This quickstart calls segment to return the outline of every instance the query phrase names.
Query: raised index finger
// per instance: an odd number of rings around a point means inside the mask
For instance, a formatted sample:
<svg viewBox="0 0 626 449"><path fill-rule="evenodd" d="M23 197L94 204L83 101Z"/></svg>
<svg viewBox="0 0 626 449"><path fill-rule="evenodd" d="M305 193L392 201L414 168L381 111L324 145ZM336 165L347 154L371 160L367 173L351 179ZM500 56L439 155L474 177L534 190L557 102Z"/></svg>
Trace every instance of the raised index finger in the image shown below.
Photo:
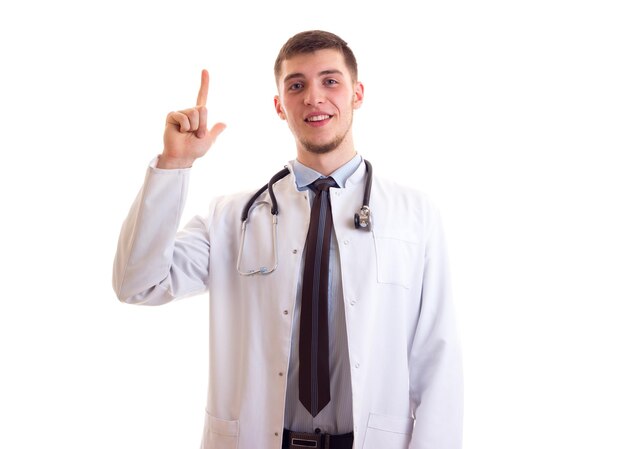
<svg viewBox="0 0 626 449"><path fill-rule="evenodd" d="M201 78L201 84L197 99L197 106L206 106L208 91L209 75L207 70L203 68Z"/></svg>

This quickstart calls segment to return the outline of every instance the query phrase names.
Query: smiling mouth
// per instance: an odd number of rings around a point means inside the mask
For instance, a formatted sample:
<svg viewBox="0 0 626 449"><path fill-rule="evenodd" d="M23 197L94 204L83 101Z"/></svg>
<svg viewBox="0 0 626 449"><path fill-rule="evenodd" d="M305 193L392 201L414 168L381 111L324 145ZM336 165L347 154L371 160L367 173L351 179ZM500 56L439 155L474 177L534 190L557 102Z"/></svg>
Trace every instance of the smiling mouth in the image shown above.
<svg viewBox="0 0 626 449"><path fill-rule="evenodd" d="M315 122L320 122L331 118L333 116L329 115L314 115L316 116L312 116L305 119L305 122L310 122L308 123Z"/></svg>

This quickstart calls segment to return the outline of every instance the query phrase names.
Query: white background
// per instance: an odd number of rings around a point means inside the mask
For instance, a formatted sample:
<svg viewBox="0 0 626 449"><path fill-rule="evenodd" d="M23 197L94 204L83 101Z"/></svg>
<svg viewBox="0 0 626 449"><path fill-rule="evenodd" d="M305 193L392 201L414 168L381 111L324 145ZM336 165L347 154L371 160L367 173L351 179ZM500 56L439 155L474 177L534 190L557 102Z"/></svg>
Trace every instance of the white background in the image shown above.
<svg viewBox="0 0 626 449"><path fill-rule="evenodd" d="M185 218L204 211L212 195L259 186L295 155L289 129L273 112L273 61L284 40L299 31L316 28L334 31L348 41L358 57L366 98L355 118L356 148L372 162L377 175L392 177L427 192L442 210L451 253L455 296L464 351L466 390L465 449L590 448L626 448L626 368L624 364L626 296L625 126L626 122L626 16L620 0L422 1L410 6L397 0L366 4L362 1L339 2L85 1L6 1L0 8L0 120L2 293L0 319L0 447L10 449L43 447L76 448L198 448L203 422L207 372L207 296L202 296L156 308L126 306L117 301L109 283L118 230L143 178L148 161L159 153L166 112L194 105L202 67L210 70L209 115L229 125L207 157L195 164Z"/></svg>

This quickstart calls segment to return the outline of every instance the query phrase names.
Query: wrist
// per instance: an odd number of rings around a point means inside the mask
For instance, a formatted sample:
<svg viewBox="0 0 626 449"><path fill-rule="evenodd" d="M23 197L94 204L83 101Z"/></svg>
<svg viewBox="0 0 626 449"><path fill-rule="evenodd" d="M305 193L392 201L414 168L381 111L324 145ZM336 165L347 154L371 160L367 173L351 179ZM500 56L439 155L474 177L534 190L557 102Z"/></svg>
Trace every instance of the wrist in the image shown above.
<svg viewBox="0 0 626 449"><path fill-rule="evenodd" d="M183 158L178 158L165 156L161 154L158 158L156 165L157 168L162 169L179 169L188 168L192 167L192 165L195 159Z"/></svg>

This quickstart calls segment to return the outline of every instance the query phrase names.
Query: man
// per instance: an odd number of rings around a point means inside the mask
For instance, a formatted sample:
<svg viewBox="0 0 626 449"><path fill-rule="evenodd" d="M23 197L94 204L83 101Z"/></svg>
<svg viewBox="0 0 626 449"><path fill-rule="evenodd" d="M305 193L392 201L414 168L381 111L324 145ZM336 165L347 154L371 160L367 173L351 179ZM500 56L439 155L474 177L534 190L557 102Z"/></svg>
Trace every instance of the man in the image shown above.
<svg viewBox="0 0 626 449"><path fill-rule="evenodd" d="M195 218L177 234L191 166L196 159L203 156L226 126L219 123L207 129L208 72L203 71L196 107L168 114L162 153L149 169L144 184L122 228L114 268L114 287L119 299L128 303L158 305L179 297L210 291L210 347L209 386L203 448L265 448L456 449L461 447L462 396L460 356L457 344L441 225L435 209L417 192L374 177L371 189L371 224L363 229L355 229L354 213L361 208L371 169L354 149L352 134L353 111L362 105L364 92L353 53L339 36L321 31L308 31L288 39L274 64L278 94L274 99L276 112L288 125L295 139L297 159L289 164L285 177L276 181L271 189L278 209L275 241L270 212L271 195L264 191L249 209L246 236L241 235L241 216L252 194L223 197L212 202L207 215Z"/></svg>

